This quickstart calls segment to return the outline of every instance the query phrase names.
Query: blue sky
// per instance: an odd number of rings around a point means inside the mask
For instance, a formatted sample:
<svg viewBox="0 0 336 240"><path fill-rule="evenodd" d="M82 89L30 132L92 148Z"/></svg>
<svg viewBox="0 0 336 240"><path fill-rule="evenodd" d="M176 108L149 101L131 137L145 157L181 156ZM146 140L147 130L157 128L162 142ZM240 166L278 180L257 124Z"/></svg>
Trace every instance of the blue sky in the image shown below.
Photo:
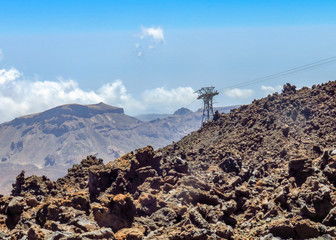
<svg viewBox="0 0 336 240"><path fill-rule="evenodd" d="M95 32L132 31L137 29L140 23L149 26L154 24L173 29L226 27L249 26L273 26L331 24L335 23L334 11L336 6L335 1L326 0L322 1L272 0L264 1L242 0L230 1L136 1L121 0L113 1L67 1L63 0L53 1L13 1L1 1L1 30L6 33L44 33Z"/></svg>
<svg viewBox="0 0 336 240"><path fill-rule="evenodd" d="M103 101L109 104L124 107L127 114L171 112L180 107L188 106L194 110L201 106L201 101L194 102L195 96L193 91L205 86L213 85L223 90L216 100L216 106L222 106L236 104L246 104L269 93L280 90L283 83L290 82L300 87L336 79L335 63L286 77L268 81L237 89L224 89L234 84L248 81L336 55L336 1L154 1L124 1L0 1L0 100L3 104L0 108L0 123L24 114L42 111L61 104L76 103L88 104Z"/></svg>

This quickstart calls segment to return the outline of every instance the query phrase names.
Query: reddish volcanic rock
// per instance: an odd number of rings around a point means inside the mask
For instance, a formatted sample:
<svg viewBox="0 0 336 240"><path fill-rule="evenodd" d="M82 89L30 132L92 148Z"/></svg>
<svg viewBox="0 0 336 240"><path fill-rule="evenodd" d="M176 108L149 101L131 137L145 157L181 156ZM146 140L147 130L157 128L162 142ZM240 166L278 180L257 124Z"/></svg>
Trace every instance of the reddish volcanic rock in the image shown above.
<svg viewBox="0 0 336 240"><path fill-rule="evenodd" d="M69 170L66 176L54 182L44 177L25 177L21 172L13 186L12 197L0 196L0 238L57 239L262 239L333 239L336 235L336 173L336 81L312 87L299 89L289 84L285 85L282 95L277 93L231 111L229 114L216 115L216 120L205 124L199 130L188 135L178 142L156 151L149 146L127 154L114 161L104 165L101 160L91 156Z"/></svg>

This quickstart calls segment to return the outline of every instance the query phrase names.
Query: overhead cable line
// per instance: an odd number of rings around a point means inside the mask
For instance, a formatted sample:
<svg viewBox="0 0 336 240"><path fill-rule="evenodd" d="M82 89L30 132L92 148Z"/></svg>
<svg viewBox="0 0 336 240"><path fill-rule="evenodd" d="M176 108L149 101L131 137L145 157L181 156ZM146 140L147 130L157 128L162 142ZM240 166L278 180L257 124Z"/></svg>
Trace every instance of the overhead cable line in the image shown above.
<svg viewBox="0 0 336 240"><path fill-rule="evenodd" d="M226 89L242 87L250 85L261 82L278 78L286 76L300 72L319 67L336 61L336 56L335 56L324 59L300 66L283 71L273 74L264 77L258 78L248 81L228 86L219 90L220 92ZM196 101L198 100L196 99L190 103L185 107L188 107Z"/></svg>
<svg viewBox="0 0 336 240"><path fill-rule="evenodd" d="M241 87L246 86L265 81L290 75L299 72L307 70L314 68L331 63L336 61L336 56L334 56L329 58L321 60L315 62L300 66L274 74L269 75L264 77L258 78L248 81L236 84L221 89L218 91L221 91L225 89Z"/></svg>

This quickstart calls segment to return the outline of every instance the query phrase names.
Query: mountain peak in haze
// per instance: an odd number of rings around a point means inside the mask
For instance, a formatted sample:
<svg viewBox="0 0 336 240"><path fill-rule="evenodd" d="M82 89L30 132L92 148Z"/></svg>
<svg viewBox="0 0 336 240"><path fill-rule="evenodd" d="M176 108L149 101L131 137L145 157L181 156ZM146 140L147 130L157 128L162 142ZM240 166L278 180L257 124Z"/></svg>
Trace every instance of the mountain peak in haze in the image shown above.
<svg viewBox="0 0 336 240"><path fill-rule="evenodd" d="M183 107L179 109L174 112L174 115L186 115L192 113L192 111L187 108Z"/></svg>
<svg viewBox="0 0 336 240"><path fill-rule="evenodd" d="M25 123L28 125L34 123L48 120L55 117L64 119L68 117L75 118L73 117L82 118L90 118L95 115L105 113L109 113L124 114L123 108L113 107L102 102L97 104L84 105L76 104L68 104L59 106L40 113L33 114L27 115L14 119L12 123L17 124Z"/></svg>
<svg viewBox="0 0 336 240"><path fill-rule="evenodd" d="M12 176L13 180L20 170L28 168L21 165L31 164L31 173L36 174L36 167L41 172L45 172L50 168L52 172L47 174L50 178L61 177L66 171L65 166L74 164L87 155L93 155L102 158L112 160L127 152L150 144L157 148L178 140L189 133L199 128L200 124L200 114L172 115L154 121L144 122L125 114L123 109L102 103L87 105L69 104L56 107L43 112L19 117L12 121L0 124L0 167L2 172L6 172L7 179ZM0 180L0 185L9 183Z"/></svg>

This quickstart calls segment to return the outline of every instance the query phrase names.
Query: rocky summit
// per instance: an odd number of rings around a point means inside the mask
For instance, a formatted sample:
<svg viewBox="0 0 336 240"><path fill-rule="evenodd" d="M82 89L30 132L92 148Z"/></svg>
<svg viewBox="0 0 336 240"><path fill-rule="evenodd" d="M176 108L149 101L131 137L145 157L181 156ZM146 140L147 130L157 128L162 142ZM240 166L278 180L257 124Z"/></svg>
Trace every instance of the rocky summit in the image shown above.
<svg viewBox="0 0 336 240"><path fill-rule="evenodd" d="M336 233L336 97L336 81L301 89L289 84L285 85L281 94L276 93L216 117L216 120L205 124L197 131L190 134L180 141L156 151L150 146L129 153L105 165L101 159L90 156L68 170L68 174L56 181L51 181L47 177L27 176L23 172L17 176L11 195L0 197L0 238L7 239L205 239L336 239Z"/></svg>

